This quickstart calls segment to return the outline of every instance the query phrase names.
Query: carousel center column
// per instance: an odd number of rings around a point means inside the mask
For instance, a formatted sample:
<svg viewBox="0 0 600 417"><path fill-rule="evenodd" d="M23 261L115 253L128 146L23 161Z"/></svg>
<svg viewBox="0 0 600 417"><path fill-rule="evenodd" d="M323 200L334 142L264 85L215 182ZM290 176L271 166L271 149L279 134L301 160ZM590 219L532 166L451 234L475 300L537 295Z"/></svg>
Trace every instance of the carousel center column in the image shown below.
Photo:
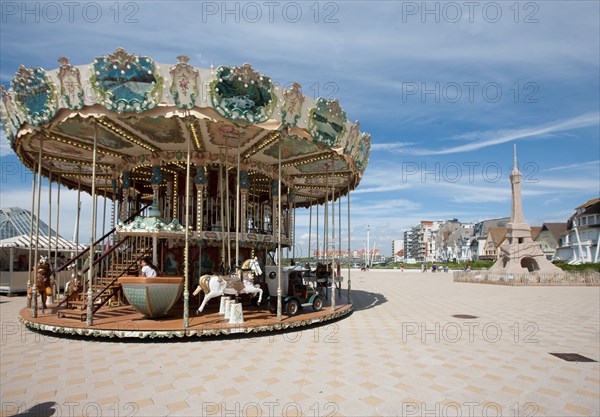
<svg viewBox="0 0 600 417"><path fill-rule="evenodd" d="M240 175L240 195L241 199L240 206L240 220L241 230L243 234L249 232L248 227L248 219L247 212L249 191L251 184L247 170L241 170Z"/></svg>
<svg viewBox="0 0 600 417"><path fill-rule="evenodd" d="M207 182L205 167L202 165L196 165L196 173L194 179L194 183L196 187L197 193L197 202L196 206L197 210L196 217L196 226L197 238L201 239L201 235L203 230L203 221L204 219L203 212L204 194Z"/></svg>
<svg viewBox="0 0 600 417"><path fill-rule="evenodd" d="M125 221L130 215L129 210L129 202L131 183L131 171L125 170L122 174L122 182L123 196L124 200L121 207L121 211L120 215L121 221Z"/></svg>
<svg viewBox="0 0 600 417"><path fill-rule="evenodd" d="M271 195L272 193L272 204L271 217L272 233L274 241L277 242L278 240L278 230L280 218L279 217L280 213L279 212L279 184L278 180L272 180Z"/></svg>
<svg viewBox="0 0 600 417"><path fill-rule="evenodd" d="M163 178L161 173L161 169L160 165L153 165L152 168L151 184L153 192L153 200L152 207L148 214L149 217L154 217L161 218L161 213L159 209L159 187L163 182ZM153 250L153 264L156 265L158 264L157 248L158 248L158 237L155 233L152 238L153 242L152 246Z"/></svg>

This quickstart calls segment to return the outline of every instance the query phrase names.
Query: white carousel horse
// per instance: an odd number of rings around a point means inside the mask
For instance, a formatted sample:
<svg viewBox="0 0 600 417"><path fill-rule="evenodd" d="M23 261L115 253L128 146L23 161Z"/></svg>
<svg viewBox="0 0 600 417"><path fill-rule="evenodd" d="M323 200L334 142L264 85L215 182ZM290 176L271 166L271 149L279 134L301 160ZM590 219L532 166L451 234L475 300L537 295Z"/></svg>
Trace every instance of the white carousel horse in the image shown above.
<svg viewBox="0 0 600 417"><path fill-rule="evenodd" d="M253 283L254 278L262 274L262 270L256 257L246 260L243 264L240 273L241 277L232 278L213 275L204 275L200 277L199 284L193 294L196 297L202 290L205 294L204 299L197 311L197 315L202 312L206 304L210 299L221 296L225 294L237 295L242 294L250 294L254 295L258 294L258 305L262 300L262 296L263 292L259 285ZM245 277L242 271L248 271Z"/></svg>

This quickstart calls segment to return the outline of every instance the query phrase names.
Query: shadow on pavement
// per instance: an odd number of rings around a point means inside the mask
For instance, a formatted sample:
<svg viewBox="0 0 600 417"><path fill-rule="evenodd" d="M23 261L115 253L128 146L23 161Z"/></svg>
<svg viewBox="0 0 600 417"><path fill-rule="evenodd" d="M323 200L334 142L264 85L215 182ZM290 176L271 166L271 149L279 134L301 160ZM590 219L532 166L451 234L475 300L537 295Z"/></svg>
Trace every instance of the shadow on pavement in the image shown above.
<svg viewBox="0 0 600 417"><path fill-rule="evenodd" d="M387 302L387 298L383 294L358 290L352 290L352 298L354 309L356 312L374 308L378 306Z"/></svg>
<svg viewBox="0 0 600 417"><path fill-rule="evenodd" d="M29 409L17 414L14 414L13 417L49 417L55 415L58 410L55 408L56 402L51 401L47 402L40 403L35 405Z"/></svg>

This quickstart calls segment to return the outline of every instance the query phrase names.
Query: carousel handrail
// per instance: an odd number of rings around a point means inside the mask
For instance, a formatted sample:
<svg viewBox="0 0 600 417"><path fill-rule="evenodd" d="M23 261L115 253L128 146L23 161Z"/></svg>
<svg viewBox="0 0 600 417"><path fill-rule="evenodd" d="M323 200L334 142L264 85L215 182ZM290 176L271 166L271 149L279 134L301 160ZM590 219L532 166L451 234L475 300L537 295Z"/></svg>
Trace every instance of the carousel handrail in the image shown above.
<svg viewBox="0 0 600 417"><path fill-rule="evenodd" d="M115 284L124 274L128 272L131 267L139 262L149 251L147 247L142 254L132 261L129 264L123 271L101 290L97 292L92 299L92 303L94 307L92 314L94 314L107 302L109 298L105 298L103 302L99 304L95 304L95 302L104 292ZM123 241L126 239L128 238L124 238Z"/></svg>
<svg viewBox="0 0 600 417"><path fill-rule="evenodd" d="M82 276L83 276L89 271L90 267L94 267L95 266L103 260L109 255L113 252L130 238L130 236L126 236L111 247L108 251L104 252L101 256L94 260L94 261L91 266L89 265L81 271Z"/></svg>
<svg viewBox="0 0 600 417"><path fill-rule="evenodd" d="M73 258L64 264L55 271L56 274L63 271L89 251L90 247L89 246L81 252L74 258ZM142 212L146 209L151 206L151 204L147 204L139 210L126 219L125 222L128 222L132 220ZM95 246L101 242L116 231L116 227L115 227L109 231L99 239L95 241L93 245ZM114 247L119 245L113 245Z"/></svg>
<svg viewBox="0 0 600 417"><path fill-rule="evenodd" d="M129 239L129 236L127 236L122 239L114 245L99 258L93 262L92 266L94 266L99 262L103 260L106 256L106 255L110 254L120 246L127 240ZM67 296L57 304L57 308L67 301L69 297ZM89 272L89 265L88 267L81 271L81 275L83 276L88 270Z"/></svg>
<svg viewBox="0 0 600 417"><path fill-rule="evenodd" d="M136 264L138 261L150 251L146 247L142 254L137 257L136 259L129 263L129 264L125 270L109 284L94 296L93 301L95 301L105 290L111 286L122 276L130 269L132 265ZM93 262L92 266L94 266L101 262L107 256L113 252L117 249L128 240L132 237L130 236L126 236L114 245L106 252L100 257ZM56 308L60 307L63 303L67 301L68 297L64 298L61 302L57 304ZM89 266L80 272L83 276L87 272L88 272L90 267ZM94 312L98 310L96 309Z"/></svg>

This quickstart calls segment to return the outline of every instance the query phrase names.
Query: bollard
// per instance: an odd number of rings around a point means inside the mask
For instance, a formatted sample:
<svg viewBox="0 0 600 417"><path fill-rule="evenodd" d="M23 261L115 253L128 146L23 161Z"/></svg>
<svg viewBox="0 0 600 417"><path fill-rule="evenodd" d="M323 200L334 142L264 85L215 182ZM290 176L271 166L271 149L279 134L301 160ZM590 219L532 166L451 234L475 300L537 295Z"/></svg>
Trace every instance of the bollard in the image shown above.
<svg viewBox="0 0 600 417"><path fill-rule="evenodd" d="M225 300L224 309L224 317L225 319L229 319L230 317L230 304L234 301L228 298Z"/></svg>
<svg viewBox="0 0 600 417"><path fill-rule="evenodd" d="M230 313L229 324L240 324L244 323L243 312L242 303L231 303L230 306Z"/></svg>
<svg viewBox="0 0 600 417"><path fill-rule="evenodd" d="M225 303L229 298L228 296L222 295L220 301L219 314L222 315L226 314L225 313Z"/></svg>

